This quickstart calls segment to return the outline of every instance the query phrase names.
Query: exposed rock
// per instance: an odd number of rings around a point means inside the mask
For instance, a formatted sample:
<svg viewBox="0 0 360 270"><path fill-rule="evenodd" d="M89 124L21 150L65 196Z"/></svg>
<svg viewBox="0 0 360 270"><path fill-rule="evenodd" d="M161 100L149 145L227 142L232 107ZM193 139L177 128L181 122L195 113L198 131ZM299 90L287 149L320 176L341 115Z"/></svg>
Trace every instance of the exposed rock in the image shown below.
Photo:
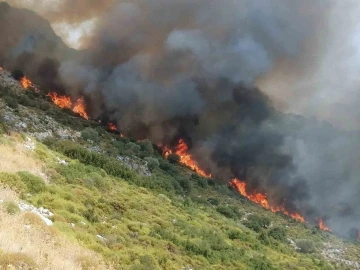
<svg viewBox="0 0 360 270"><path fill-rule="evenodd" d="M97 235L97 238L103 242L106 243L107 239L104 237L100 235Z"/></svg>
<svg viewBox="0 0 360 270"><path fill-rule="evenodd" d="M33 213L37 215L43 220L45 224L49 226L53 225L53 222L48 218L51 218L54 214L47 209L43 208L44 207L36 208L35 206L31 205L21 202L18 206L22 212L29 212Z"/></svg>
<svg viewBox="0 0 360 270"><path fill-rule="evenodd" d="M135 171L145 176L150 176L152 175L148 168L146 163L144 163L140 160L131 159L130 157L124 156L119 156L116 158L124 164L124 165L130 169Z"/></svg>
<svg viewBox="0 0 360 270"><path fill-rule="evenodd" d="M59 158L57 158L57 162L62 165L67 166L68 164L68 162Z"/></svg>
<svg viewBox="0 0 360 270"><path fill-rule="evenodd" d="M356 261L353 261L346 258L344 252L347 249L340 245L336 245L333 243L325 243L324 248L321 253L325 258L338 264L344 264L351 267L355 269L360 269L360 262Z"/></svg>

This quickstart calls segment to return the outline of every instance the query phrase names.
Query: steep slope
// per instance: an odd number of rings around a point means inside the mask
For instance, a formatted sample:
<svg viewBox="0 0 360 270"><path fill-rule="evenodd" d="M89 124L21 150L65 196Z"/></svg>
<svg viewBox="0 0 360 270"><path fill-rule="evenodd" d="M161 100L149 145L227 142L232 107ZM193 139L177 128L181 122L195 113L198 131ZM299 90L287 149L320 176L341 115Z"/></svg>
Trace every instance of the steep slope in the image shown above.
<svg viewBox="0 0 360 270"><path fill-rule="evenodd" d="M128 139L96 122L83 119L70 110L62 110L50 103L50 98L40 92L29 90L20 92L18 83L11 78L9 73L2 71L0 85L17 85L16 90L0 87L0 104L1 128L0 146L3 151L0 163L0 182L16 191L22 200L38 208L43 207L52 211L53 227L71 241L77 241L83 248L90 249L102 256L104 260L116 269L359 269L360 247L358 243L339 238L334 234L320 230L308 224L299 222L281 214L275 214L250 202L233 189L214 180L201 177L182 165L163 158L156 147L148 141L139 141ZM35 255L22 247L32 241L31 235L25 234L20 245L15 246L11 252L23 255L43 269L49 267ZM4 240L21 230L21 226L8 227L9 232L3 235ZM63 256L61 252L55 250L48 259L49 263ZM22 216L9 216L9 220L16 220ZM62 261L74 261L73 256ZM15 195L10 201L18 201Z"/></svg>

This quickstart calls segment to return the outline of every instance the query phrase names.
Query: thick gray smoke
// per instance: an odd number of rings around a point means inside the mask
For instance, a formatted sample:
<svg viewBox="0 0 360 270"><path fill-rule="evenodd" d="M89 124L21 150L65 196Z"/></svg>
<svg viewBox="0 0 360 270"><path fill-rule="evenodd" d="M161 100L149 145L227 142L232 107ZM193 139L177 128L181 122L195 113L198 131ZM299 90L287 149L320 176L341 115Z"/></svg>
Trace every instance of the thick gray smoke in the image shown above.
<svg viewBox="0 0 360 270"><path fill-rule="evenodd" d="M287 210L300 212L310 220L321 217L338 232L346 234L349 229L360 225L358 152L357 133L341 132L324 122L282 113L276 109L283 108L290 112L302 112L310 106L304 106L306 94L312 97L311 108L314 115L322 100L327 93L324 86L318 92L318 81L326 81L327 69L321 68L331 49L324 50L324 45L329 44L338 36L331 23L338 20L353 0L346 0L340 6L331 0L317 1L263 0L184 0L178 1L167 0L99 1L77 1L76 13L71 1L57 1L57 8L44 8L37 10L53 23L77 23L96 18L95 29L82 39L83 51L75 53L64 48L50 29L44 30L42 20L28 28L17 16L26 12L13 9L9 12L0 4L0 12L8 22L0 25L0 34L4 32L14 37L11 44L0 42L0 61L5 58L9 66L20 66L32 73L37 82L58 91L65 91L74 97L86 96L89 113L94 117L113 121L124 134L141 139L148 138L154 142L174 146L181 137L191 148L191 153L201 166L223 182L235 177L247 181L249 188L268 193L273 204L286 203ZM352 110L356 111L357 95L353 95ZM345 23L334 28L344 31L349 25ZM23 6L30 1L18 0L15 5ZM346 89L357 86L353 80ZM10 26L15 20L17 27Z"/></svg>

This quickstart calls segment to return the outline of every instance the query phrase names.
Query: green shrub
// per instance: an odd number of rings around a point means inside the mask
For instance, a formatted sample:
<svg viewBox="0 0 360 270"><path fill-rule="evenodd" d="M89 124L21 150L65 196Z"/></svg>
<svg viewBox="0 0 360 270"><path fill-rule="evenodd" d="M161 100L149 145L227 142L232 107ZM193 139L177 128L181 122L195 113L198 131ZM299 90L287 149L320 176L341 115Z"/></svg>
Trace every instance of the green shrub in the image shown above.
<svg viewBox="0 0 360 270"><path fill-rule="evenodd" d="M267 227L271 224L271 220L270 219L266 217L262 217L255 215L249 215L247 219L243 224L247 227L255 231L256 232L260 232L262 228L269 228Z"/></svg>
<svg viewBox="0 0 360 270"><path fill-rule="evenodd" d="M23 182L24 182L27 187L28 192L35 194L38 193L42 192L46 190L46 186L43 180L39 177L31 174L32 173L26 172L19 172L18 174Z"/></svg>
<svg viewBox="0 0 360 270"><path fill-rule="evenodd" d="M147 162L147 166L148 168L151 172L158 168L159 168L160 163L159 163L158 159L150 157L146 157L144 160Z"/></svg>
<svg viewBox="0 0 360 270"><path fill-rule="evenodd" d="M296 244L300 250L298 250L302 253L314 253L315 251L315 247L313 242L309 240L303 239L304 240L300 240L296 241Z"/></svg>
<svg viewBox="0 0 360 270"><path fill-rule="evenodd" d="M220 203L218 199L216 198L209 198L208 201L209 203L215 206L218 206Z"/></svg>
<svg viewBox="0 0 360 270"><path fill-rule="evenodd" d="M147 139L140 142L140 144L141 150L150 154L153 154L154 153L154 149L152 144L150 140Z"/></svg>
<svg viewBox="0 0 360 270"><path fill-rule="evenodd" d="M252 258L251 257L249 264L250 268L248 269L259 270L270 270L275 269L272 265L270 261L264 256L263 257L257 256Z"/></svg>
<svg viewBox="0 0 360 270"><path fill-rule="evenodd" d="M27 95L21 95L20 97L19 95L18 101L21 105L29 107L35 107L37 105L35 101L31 100Z"/></svg>
<svg viewBox="0 0 360 270"><path fill-rule="evenodd" d="M231 207L227 206L218 206L216 209L216 211L228 218L234 219L234 220L238 219L241 215L237 210Z"/></svg>
<svg viewBox="0 0 360 270"><path fill-rule="evenodd" d="M27 188L27 187L23 181L21 179L19 175L2 172L0 172L0 183L8 187L17 192L22 193L26 192Z"/></svg>
<svg viewBox="0 0 360 270"><path fill-rule="evenodd" d="M133 142L131 142L125 145L125 149L126 149L124 153L125 154L129 156L138 155L141 148L139 145Z"/></svg>
<svg viewBox="0 0 360 270"><path fill-rule="evenodd" d="M270 243L271 243L269 238L266 232L263 231L259 234L258 239L263 245L270 245Z"/></svg>
<svg viewBox="0 0 360 270"><path fill-rule="evenodd" d="M268 236L280 241L284 242L288 241L287 240L286 232L284 228L276 227L271 229L270 229L268 233Z"/></svg>
<svg viewBox="0 0 360 270"><path fill-rule="evenodd" d="M239 240L243 242L249 241L249 237L244 233L238 230L230 230L228 233L228 238L232 240Z"/></svg>
<svg viewBox="0 0 360 270"><path fill-rule="evenodd" d="M85 141L90 140L94 142L97 142L99 138L99 136L98 132L91 128L86 128L81 132L81 136Z"/></svg>
<svg viewBox="0 0 360 270"><path fill-rule="evenodd" d="M5 102L7 105L8 106L11 108L16 109L18 108L18 103L17 99L14 98L10 96L6 96L3 98Z"/></svg>
<svg viewBox="0 0 360 270"><path fill-rule="evenodd" d="M177 177L176 180L180 185L183 189L184 190L187 192L191 192L192 187L191 183L189 179L185 177Z"/></svg>
<svg viewBox="0 0 360 270"><path fill-rule="evenodd" d="M160 169L164 171L173 176L175 176L179 174L179 170L174 165L170 163L165 160L161 160L163 159L159 160L160 164Z"/></svg>
<svg viewBox="0 0 360 270"><path fill-rule="evenodd" d="M103 154L92 152L80 146L75 143L67 141L56 141L52 139L48 139L43 142L51 148L62 153L68 157L73 159L77 159L81 162L85 164L90 165L101 168L107 173L113 176L122 178L126 180L134 180L136 174L131 170L127 168L119 161L115 157L105 156Z"/></svg>
<svg viewBox="0 0 360 270"><path fill-rule="evenodd" d="M179 155L175 154L170 154L167 158L170 163L175 164L179 163L181 158L180 157Z"/></svg>

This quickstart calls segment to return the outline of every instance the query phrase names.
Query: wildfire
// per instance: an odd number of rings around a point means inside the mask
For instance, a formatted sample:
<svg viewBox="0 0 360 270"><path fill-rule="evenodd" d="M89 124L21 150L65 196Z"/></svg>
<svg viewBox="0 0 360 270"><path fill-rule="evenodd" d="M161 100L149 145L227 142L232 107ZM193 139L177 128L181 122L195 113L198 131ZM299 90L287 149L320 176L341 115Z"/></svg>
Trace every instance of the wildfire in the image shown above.
<svg viewBox="0 0 360 270"><path fill-rule="evenodd" d="M75 107L74 105L73 111L78 114L85 119L87 119L88 121L89 118L86 112L85 106L85 102L83 97L79 98L76 102Z"/></svg>
<svg viewBox="0 0 360 270"><path fill-rule="evenodd" d="M175 150L174 152L166 146L163 149L163 153L165 157L168 157L169 155L174 153L180 156L180 163L181 163L189 167L193 170L200 175L204 177L209 178L211 177L211 174L207 174L205 171L200 168L196 161L194 161L191 155L187 153L189 149L187 145L184 141L185 140L180 139L177 146L176 145Z"/></svg>
<svg viewBox="0 0 360 270"><path fill-rule="evenodd" d="M115 124L110 122L109 124L108 122L108 126L109 130L114 131L118 130L117 129Z"/></svg>
<svg viewBox="0 0 360 270"><path fill-rule="evenodd" d="M63 96L59 96L58 94L54 92L49 92L47 96L51 98L53 103L59 107L63 109L66 108L71 110L72 104L70 97Z"/></svg>
<svg viewBox="0 0 360 270"><path fill-rule="evenodd" d="M321 230L327 231L331 232L330 228L329 228L326 226L321 218L318 219L319 224L318 225Z"/></svg>
<svg viewBox="0 0 360 270"><path fill-rule="evenodd" d="M73 104L70 97L65 96L61 96L54 92L50 92L47 96L51 98L52 102L59 107L63 109L65 108L70 109L74 112L78 114L82 117L88 120L89 118L86 112L85 107L84 100L82 97L77 100L75 104Z"/></svg>
<svg viewBox="0 0 360 270"><path fill-rule="evenodd" d="M274 207L269 204L269 203L267 194L259 193L256 192L250 193L246 190L247 185L246 184L246 183L241 181L237 179L233 179L230 184L243 196L247 198L251 201L255 203L259 204L266 209L270 210L273 212L281 212L291 217L296 220L303 222L305 222L305 218L298 213L291 213L287 211L284 207L278 207L280 206Z"/></svg>

